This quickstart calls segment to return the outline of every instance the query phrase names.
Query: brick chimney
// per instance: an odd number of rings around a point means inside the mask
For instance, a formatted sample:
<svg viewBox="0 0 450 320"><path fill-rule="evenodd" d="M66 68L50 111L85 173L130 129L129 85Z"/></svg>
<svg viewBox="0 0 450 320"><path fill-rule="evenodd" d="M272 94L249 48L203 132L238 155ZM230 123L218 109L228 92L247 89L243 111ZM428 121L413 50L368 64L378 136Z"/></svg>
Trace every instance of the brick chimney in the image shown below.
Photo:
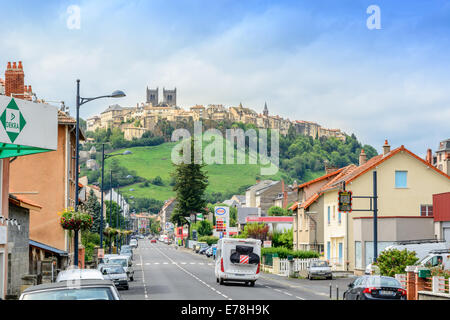
<svg viewBox="0 0 450 320"><path fill-rule="evenodd" d="M386 138L385 143L383 146L383 155L385 155L390 152L390 144L389 146L388 141Z"/></svg>
<svg viewBox="0 0 450 320"><path fill-rule="evenodd" d="M25 90L24 85L24 73L22 63L20 60L17 67L16 62L13 62L13 64L11 67L11 62L8 62L6 71L5 72L5 96L11 96L15 98L23 99Z"/></svg>
<svg viewBox="0 0 450 320"><path fill-rule="evenodd" d="M359 156L359 164L360 166L366 163L367 159L367 157L364 151L364 149L361 149L361 152Z"/></svg>
<svg viewBox="0 0 450 320"><path fill-rule="evenodd" d="M431 149L427 149L426 162L430 164L432 164L432 151Z"/></svg>

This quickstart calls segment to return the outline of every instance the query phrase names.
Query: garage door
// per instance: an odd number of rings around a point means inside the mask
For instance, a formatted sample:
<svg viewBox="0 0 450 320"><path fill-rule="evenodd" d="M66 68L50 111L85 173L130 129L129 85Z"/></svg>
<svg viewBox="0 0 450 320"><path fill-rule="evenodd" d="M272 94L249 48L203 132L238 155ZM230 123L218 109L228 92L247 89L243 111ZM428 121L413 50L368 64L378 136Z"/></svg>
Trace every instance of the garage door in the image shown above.
<svg viewBox="0 0 450 320"><path fill-rule="evenodd" d="M450 244L450 228L444 228L443 230L444 238L446 241L446 242Z"/></svg>

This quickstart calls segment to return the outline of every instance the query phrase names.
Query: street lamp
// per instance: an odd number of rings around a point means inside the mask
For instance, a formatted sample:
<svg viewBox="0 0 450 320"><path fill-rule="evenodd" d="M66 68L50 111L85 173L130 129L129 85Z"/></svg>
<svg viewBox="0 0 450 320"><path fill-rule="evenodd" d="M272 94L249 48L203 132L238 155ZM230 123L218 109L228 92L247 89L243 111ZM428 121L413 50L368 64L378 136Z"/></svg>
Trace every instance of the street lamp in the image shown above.
<svg viewBox="0 0 450 320"><path fill-rule="evenodd" d="M99 229L100 237L100 248L103 248L103 204L104 178L104 164L105 160L111 157L121 155L126 155L131 154L131 151L127 150L122 153L112 154L106 154L104 153L104 149L105 143L102 143L102 164L101 185L101 206L100 231ZM112 188L112 169L110 172L110 189L111 187L110 193L111 195ZM110 216L109 223L111 226L111 216ZM110 203L110 215L111 215L111 204L113 203Z"/></svg>
<svg viewBox="0 0 450 320"><path fill-rule="evenodd" d="M118 98L126 96L124 92L119 90L114 91L111 95L107 95L90 98L84 98L80 96L80 81L81 80L77 79L76 109L76 151L75 162L76 160L75 168L76 166L75 175L75 211L78 211L79 186L78 184L79 182L79 110L80 106L86 103L97 99L104 98ZM75 232L74 241L74 265L78 267L78 232Z"/></svg>

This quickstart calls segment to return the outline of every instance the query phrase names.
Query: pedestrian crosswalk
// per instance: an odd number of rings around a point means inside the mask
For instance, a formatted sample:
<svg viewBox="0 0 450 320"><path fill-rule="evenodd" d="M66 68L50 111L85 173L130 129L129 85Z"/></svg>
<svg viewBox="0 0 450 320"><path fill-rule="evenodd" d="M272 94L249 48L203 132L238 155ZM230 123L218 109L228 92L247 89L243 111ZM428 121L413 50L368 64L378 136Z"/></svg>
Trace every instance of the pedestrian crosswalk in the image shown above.
<svg viewBox="0 0 450 320"><path fill-rule="evenodd" d="M137 263L134 265L138 266L147 265L145 266L154 265L174 265L178 264L185 265L205 265L212 266L215 264L213 263L195 262L146 262L142 264L141 263Z"/></svg>

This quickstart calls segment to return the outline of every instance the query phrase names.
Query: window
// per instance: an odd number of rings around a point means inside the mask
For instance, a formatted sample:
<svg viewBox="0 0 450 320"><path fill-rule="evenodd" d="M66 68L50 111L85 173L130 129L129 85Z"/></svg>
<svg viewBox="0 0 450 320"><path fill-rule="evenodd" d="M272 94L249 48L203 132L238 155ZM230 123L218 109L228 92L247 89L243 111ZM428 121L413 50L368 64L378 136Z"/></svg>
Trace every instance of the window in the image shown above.
<svg viewBox="0 0 450 320"><path fill-rule="evenodd" d="M333 206L333 220L335 220L335 213L336 209L335 211L335 206Z"/></svg>
<svg viewBox="0 0 450 320"><path fill-rule="evenodd" d="M339 264L341 264L342 266L343 260L343 244L341 242L338 244L339 260Z"/></svg>
<svg viewBox="0 0 450 320"><path fill-rule="evenodd" d="M299 216L299 230L302 230L303 228L303 216L301 213Z"/></svg>
<svg viewBox="0 0 450 320"><path fill-rule="evenodd" d="M432 217L433 215L433 206L431 205L421 205L420 214L421 216L425 216Z"/></svg>
<svg viewBox="0 0 450 320"><path fill-rule="evenodd" d="M327 243L327 260L330 260L330 256L331 246L329 240Z"/></svg>
<svg viewBox="0 0 450 320"><path fill-rule="evenodd" d="M331 209L329 205L327 209L328 211L328 221L327 219L329 225L330 223L330 209Z"/></svg>
<svg viewBox="0 0 450 320"><path fill-rule="evenodd" d="M395 188L407 188L407 171L395 171Z"/></svg>
<svg viewBox="0 0 450 320"><path fill-rule="evenodd" d="M341 220L342 216L341 217L341 212L338 212L338 223L341 224Z"/></svg>
<svg viewBox="0 0 450 320"><path fill-rule="evenodd" d="M358 268L362 268L362 251L361 242L359 241L355 241L355 267Z"/></svg>

